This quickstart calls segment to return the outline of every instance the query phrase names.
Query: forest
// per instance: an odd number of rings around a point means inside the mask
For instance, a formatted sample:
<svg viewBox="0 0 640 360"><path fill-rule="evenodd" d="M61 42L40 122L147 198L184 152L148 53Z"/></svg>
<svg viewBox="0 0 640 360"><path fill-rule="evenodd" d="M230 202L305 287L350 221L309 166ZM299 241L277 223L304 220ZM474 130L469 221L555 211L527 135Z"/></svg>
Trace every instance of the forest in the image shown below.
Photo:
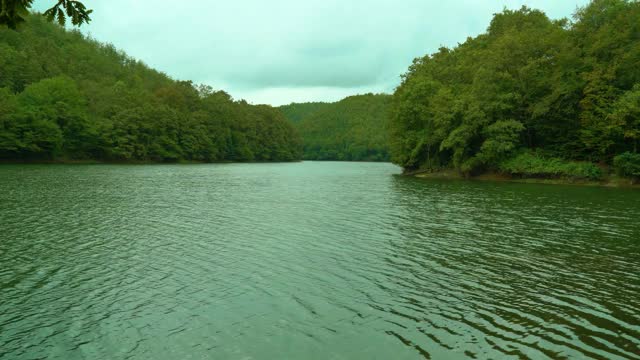
<svg viewBox="0 0 640 360"><path fill-rule="evenodd" d="M286 105L279 108L294 125L302 138L303 146L303 159L308 160L365 161L389 161L388 140L387 134L388 112L392 96L384 94L365 94L348 97L336 103L303 103Z"/></svg>
<svg viewBox="0 0 640 360"><path fill-rule="evenodd" d="M640 177L640 156L637 152L640 144L640 2L625 0L595 0L576 12L573 20L551 20L543 12L525 7L518 10L506 10L495 15L486 32L452 48L441 48L435 53L416 59L402 78L402 82L393 95L390 113L390 146L393 161L409 171L454 168L467 175L493 171L528 177L564 177L598 179L613 166L623 176Z"/></svg>
<svg viewBox="0 0 640 360"><path fill-rule="evenodd" d="M181 162L331 160L356 161L392 161L410 172L455 169L466 176L495 172L524 177L562 177L597 180L615 170L620 176L640 178L640 2L629 0L595 0L577 11L572 19L552 20L541 11L524 7L495 14L486 31L452 48L444 47L413 62L392 95L372 94L352 96L335 103L295 103L277 108L234 100L229 94L187 81L177 81L114 48L51 22L64 23L64 15L54 7L43 16L27 14L0 20L0 51L0 161L48 161ZM91 11L80 6L66 12L75 25L88 21Z"/></svg>
<svg viewBox="0 0 640 360"><path fill-rule="evenodd" d="M227 93L187 81L177 81L128 56L111 45L99 43L75 30L65 30L61 25L50 23L44 16L26 15L25 21L14 29L0 26L0 161L34 161L178 162L183 161L206 162L241 161L292 161L301 159L302 145L296 131L279 110L267 105L256 106L232 99Z"/></svg>

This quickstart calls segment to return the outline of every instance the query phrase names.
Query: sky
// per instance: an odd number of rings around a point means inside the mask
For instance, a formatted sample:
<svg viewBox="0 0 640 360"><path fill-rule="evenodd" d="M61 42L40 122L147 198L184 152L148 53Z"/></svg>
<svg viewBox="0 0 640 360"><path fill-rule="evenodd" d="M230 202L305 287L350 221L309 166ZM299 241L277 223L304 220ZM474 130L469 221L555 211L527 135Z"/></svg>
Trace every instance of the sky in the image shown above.
<svg viewBox="0 0 640 360"><path fill-rule="evenodd" d="M82 26L81 31L100 41L111 43L131 56L176 79L206 84L229 93L236 99L246 99L249 103L279 105L295 102L336 101L350 95L365 93L391 93L414 58L436 51L441 46L453 47L467 38L485 32L493 14L506 8L517 9L524 5L543 10L552 18L570 17L578 6L585 6L589 0L277 0L83 0L86 6L94 10L91 24ZM36 0L35 8L42 11L53 4L55 0Z"/></svg>

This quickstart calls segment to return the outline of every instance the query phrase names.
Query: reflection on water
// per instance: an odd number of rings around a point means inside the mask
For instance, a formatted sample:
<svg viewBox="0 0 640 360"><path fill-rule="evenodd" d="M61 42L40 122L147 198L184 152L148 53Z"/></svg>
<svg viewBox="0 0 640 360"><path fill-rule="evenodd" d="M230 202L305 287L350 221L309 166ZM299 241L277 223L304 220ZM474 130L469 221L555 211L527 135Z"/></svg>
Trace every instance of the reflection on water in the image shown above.
<svg viewBox="0 0 640 360"><path fill-rule="evenodd" d="M317 359L528 358L637 358L640 351L640 229L640 193L630 190L458 181L428 181L397 176L399 170L390 164L305 162L294 164L273 164L158 166L1 166L0 176L0 359L56 358L71 359L116 358Z"/></svg>

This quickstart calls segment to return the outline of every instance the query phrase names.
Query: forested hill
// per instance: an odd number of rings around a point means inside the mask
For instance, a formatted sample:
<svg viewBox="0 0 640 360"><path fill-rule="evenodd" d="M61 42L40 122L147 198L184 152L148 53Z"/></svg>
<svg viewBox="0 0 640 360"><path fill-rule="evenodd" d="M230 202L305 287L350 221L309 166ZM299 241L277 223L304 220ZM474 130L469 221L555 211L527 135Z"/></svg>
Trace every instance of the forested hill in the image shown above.
<svg viewBox="0 0 640 360"><path fill-rule="evenodd" d="M287 161L301 159L301 142L296 132L280 111L269 106L253 106L241 101L234 101L224 92L182 81L176 81L117 50L112 45L103 44L87 38L77 31L65 31L62 27L49 23L42 16L31 16L16 31L0 26L0 160L9 161L88 160L113 161Z"/></svg>
<svg viewBox="0 0 640 360"><path fill-rule="evenodd" d="M383 94L367 94L348 97L336 103L312 103L292 104L280 107L283 112L295 126L303 140L304 153L303 158L307 160L381 161L389 161L387 132L388 110L391 96Z"/></svg>
<svg viewBox="0 0 640 360"><path fill-rule="evenodd" d="M319 112L330 108L335 104L324 102L309 102L305 103L294 103L287 105L280 106L279 108L288 120L295 123L299 122L312 115L317 112Z"/></svg>
<svg viewBox="0 0 640 360"><path fill-rule="evenodd" d="M416 60L405 75L393 98L391 121L391 141L393 161L408 169L453 167L469 174L493 170L532 176L563 175L598 178L604 165L613 164L628 175L640 176L640 157L637 153L640 141L640 2L624 0L595 0L577 12L573 21L551 20L542 12L525 8L515 11L506 10L494 16L486 33L470 39L453 49L441 48L438 52Z"/></svg>

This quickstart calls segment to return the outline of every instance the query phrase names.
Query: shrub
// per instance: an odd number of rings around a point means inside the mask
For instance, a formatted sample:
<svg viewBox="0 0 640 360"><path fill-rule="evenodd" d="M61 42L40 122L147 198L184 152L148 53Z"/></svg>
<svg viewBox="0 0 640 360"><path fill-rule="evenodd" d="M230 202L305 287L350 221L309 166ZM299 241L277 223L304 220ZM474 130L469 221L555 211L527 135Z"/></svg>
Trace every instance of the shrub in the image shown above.
<svg viewBox="0 0 640 360"><path fill-rule="evenodd" d="M472 176L477 174L482 171L483 162L477 157L471 157L463 162L460 166L459 169L461 173L465 176Z"/></svg>
<svg viewBox="0 0 640 360"><path fill-rule="evenodd" d="M625 153L619 155L614 158L614 168L619 176L630 177L636 179L640 178L640 154L636 153L625 152Z"/></svg>
<svg viewBox="0 0 640 360"><path fill-rule="evenodd" d="M602 170L594 164L586 162L581 162L569 161L558 158L550 157L544 157L531 152L523 152L518 155L500 163L499 170L512 175L527 177L550 178L585 179L592 180L600 180L603 176Z"/></svg>

